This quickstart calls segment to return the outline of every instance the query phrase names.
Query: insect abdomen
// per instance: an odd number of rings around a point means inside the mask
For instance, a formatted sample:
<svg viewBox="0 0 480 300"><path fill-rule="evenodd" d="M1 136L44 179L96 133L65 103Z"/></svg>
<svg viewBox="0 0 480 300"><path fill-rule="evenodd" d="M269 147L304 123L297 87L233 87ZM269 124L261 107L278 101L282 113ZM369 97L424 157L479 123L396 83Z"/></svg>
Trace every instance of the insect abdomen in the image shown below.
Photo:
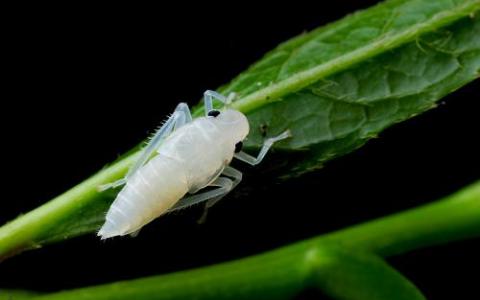
<svg viewBox="0 0 480 300"><path fill-rule="evenodd" d="M105 223L98 233L103 239L115 236L128 234L134 232L157 217L164 213L188 192L188 186L184 172L181 163L177 161L162 155L157 155L129 179L112 204L107 214Z"/></svg>

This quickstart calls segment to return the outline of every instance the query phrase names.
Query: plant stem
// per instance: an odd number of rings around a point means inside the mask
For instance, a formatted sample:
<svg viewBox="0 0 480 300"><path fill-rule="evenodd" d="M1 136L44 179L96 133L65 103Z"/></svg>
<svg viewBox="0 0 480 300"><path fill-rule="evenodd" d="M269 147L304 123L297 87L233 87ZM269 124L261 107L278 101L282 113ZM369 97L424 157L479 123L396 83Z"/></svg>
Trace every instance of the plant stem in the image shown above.
<svg viewBox="0 0 480 300"><path fill-rule="evenodd" d="M61 232L60 228L55 228L66 218L71 218L74 214L85 210L85 207L94 200L101 201L103 196L97 189L99 185L117 180L123 176L127 171L129 166L134 162L137 155L133 154L105 169L66 192L45 204L10 222L0 228L0 262L7 258L25 250L40 247L44 241L52 241L63 238L51 233L56 232ZM78 229L73 236L85 233L82 226L78 226ZM85 231L90 233L90 228Z"/></svg>
<svg viewBox="0 0 480 300"><path fill-rule="evenodd" d="M287 299L318 281L318 277L323 266L330 264L332 259L329 249L338 248L356 253L367 252L377 254L384 257L398 254L418 248L480 235L480 181L440 201L324 235L277 249L269 252L238 260L198 269L128 281L55 293L39 297L39 299L63 299L67 300L88 299L238 299Z"/></svg>
<svg viewBox="0 0 480 300"><path fill-rule="evenodd" d="M420 248L478 236L480 235L480 181L477 182L439 201L416 208L371 221L312 239L306 242L315 244L326 240L330 240L347 248L351 247L374 253L384 257L403 253Z"/></svg>

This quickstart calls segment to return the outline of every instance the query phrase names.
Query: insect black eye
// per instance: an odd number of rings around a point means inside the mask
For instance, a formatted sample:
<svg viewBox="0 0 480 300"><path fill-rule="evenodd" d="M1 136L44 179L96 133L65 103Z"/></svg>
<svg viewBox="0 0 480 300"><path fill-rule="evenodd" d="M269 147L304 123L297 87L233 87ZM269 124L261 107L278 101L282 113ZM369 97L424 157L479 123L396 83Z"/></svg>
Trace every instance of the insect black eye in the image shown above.
<svg viewBox="0 0 480 300"><path fill-rule="evenodd" d="M220 111L216 110L212 110L208 112L208 116L217 117L220 113Z"/></svg>
<svg viewBox="0 0 480 300"><path fill-rule="evenodd" d="M241 151L243 146L243 142L241 141L235 144L235 153L237 153Z"/></svg>

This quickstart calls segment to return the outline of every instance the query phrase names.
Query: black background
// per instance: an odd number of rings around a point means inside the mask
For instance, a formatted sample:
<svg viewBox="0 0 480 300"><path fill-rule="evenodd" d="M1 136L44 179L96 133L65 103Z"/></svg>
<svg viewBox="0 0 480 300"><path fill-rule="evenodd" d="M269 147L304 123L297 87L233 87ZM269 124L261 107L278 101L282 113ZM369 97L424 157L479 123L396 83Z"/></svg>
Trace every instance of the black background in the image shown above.
<svg viewBox="0 0 480 300"><path fill-rule="evenodd" d="M186 3L176 3L177 7L136 7L116 5L108 8L88 7L29 7L18 10L8 23L3 43L7 77L3 97L3 194L0 203L0 224L38 206L84 179L144 139L181 100L195 105L205 89L213 89L228 81L279 43L303 32L337 19L354 10L367 7L378 1L342 1L314 7L308 2L295 1L286 6L261 7L251 4L194 7ZM0 287L52 291L170 272L242 257L431 201L448 194L480 178L479 113L478 97L480 89L477 81L448 96L438 108L387 130L360 150L330 163L322 170L279 185L270 184L256 192L240 198L227 197L213 209L205 226L195 224L201 210L196 208L162 218L145 227L137 239L121 238L101 243L93 234L25 253L3 262L0 268ZM388 260L408 277L431 299L478 299L478 291L480 240L470 240L416 251ZM238 165L245 173L244 186L259 179L254 168Z"/></svg>

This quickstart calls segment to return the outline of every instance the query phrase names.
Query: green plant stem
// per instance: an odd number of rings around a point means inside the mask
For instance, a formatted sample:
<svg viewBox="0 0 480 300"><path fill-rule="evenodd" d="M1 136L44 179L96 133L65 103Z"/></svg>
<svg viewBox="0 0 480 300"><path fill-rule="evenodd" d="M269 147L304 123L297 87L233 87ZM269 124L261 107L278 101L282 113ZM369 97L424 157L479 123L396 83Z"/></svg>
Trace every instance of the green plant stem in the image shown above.
<svg viewBox="0 0 480 300"><path fill-rule="evenodd" d="M39 299L99 299L241 299L288 299L307 287L311 287L329 276L328 272L320 272L335 262L335 255L331 255L333 249L337 248L354 253L373 253L385 257L402 253L418 248L480 235L480 181L479 181L440 201L324 235L277 249L272 251L235 261L198 269L128 281L55 293L39 297Z"/></svg>
<svg viewBox="0 0 480 300"><path fill-rule="evenodd" d="M61 236L51 236L51 232L55 231L54 227L67 217L71 217L77 211L83 210L83 206L88 205L90 199L98 198L99 193L97 189L99 185L117 180L123 176L127 172L128 168L135 160L137 155L133 154L105 169L66 192L34 210L8 223L0 228L0 261L25 250L40 247L40 241L61 239ZM84 234L81 226L75 235L79 235ZM88 228L85 232L91 232Z"/></svg>
<svg viewBox="0 0 480 300"><path fill-rule="evenodd" d="M358 249L385 257L396 255L420 248L478 236L480 235L480 181L479 181L439 201L403 212L395 214L325 235L311 240L306 243L316 244L326 240L350 248Z"/></svg>

